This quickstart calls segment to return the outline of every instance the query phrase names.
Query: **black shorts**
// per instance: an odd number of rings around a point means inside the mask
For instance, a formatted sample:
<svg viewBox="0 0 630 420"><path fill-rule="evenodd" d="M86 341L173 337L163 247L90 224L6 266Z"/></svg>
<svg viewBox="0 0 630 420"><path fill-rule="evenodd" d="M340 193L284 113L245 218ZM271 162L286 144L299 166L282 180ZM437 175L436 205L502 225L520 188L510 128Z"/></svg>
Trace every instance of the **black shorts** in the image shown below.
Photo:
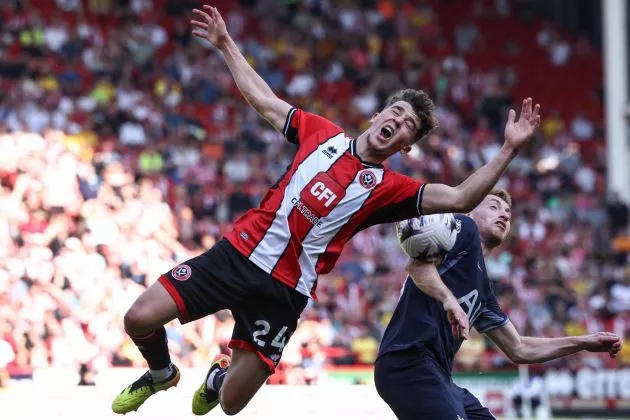
<svg viewBox="0 0 630 420"><path fill-rule="evenodd" d="M495 418L488 409L483 406L476 397L467 390L456 385L446 371L431 357L414 348L402 351L388 353L379 357L375 363L375 383L378 393L394 412L398 419L405 420L429 419L434 420L455 420L459 419L478 420L490 420Z"/></svg>
<svg viewBox="0 0 630 420"><path fill-rule="evenodd" d="M266 273L234 248L226 239L222 239L206 252L179 265L160 277L159 281L164 286L176 303L179 313L179 322L184 323L199 319L224 309L230 309L235 319L235 325L229 347L249 350L257 353L273 373L282 355L282 350L295 330L301 313L308 302L308 298Z"/></svg>

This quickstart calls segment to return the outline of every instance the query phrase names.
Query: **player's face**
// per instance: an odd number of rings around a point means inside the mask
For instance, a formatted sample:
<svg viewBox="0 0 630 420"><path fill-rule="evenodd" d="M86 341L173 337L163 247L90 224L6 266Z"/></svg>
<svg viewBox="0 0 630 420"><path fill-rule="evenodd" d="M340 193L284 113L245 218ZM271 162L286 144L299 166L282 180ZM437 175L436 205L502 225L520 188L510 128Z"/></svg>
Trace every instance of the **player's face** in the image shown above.
<svg viewBox="0 0 630 420"><path fill-rule="evenodd" d="M381 112L376 114L370 119L371 125L367 133L367 140L368 146L372 153L382 156L386 158L399 151L408 152L411 150L411 145L418 134L421 124L420 120L409 103L404 101L398 101L388 107Z"/></svg>
<svg viewBox="0 0 630 420"><path fill-rule="evenodd" d="M471 213L472 218L474 219L478 227L480 234L482 240L492 248L500 245L506 238L509 233L511 226L511 211L510 207L505 201L498 197L493 195L488 195Z"/></svg>

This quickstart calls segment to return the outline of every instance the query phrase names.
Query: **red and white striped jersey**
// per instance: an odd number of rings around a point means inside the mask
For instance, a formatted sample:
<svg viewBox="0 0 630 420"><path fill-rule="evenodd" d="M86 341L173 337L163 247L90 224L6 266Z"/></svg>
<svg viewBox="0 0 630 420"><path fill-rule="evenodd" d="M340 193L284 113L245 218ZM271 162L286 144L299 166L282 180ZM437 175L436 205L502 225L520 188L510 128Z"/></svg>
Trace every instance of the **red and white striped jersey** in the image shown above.
<svg viewBox="0 0 630 420"><path fill-rule="evenodd" d="M415 180L377 165L365 164L356 154L355 141L334 124L322 117L297 109L289 111L283 133L289 141L299 145L294 161L283 176L268 191L258 207L247 212L235 222L233 231L226 235L227 240L254 263L273 277L303 294L314 298L318 275L328 273L334 266L345 244L356 233L372 225L403 220L419 215L423 185Z"/></svg>

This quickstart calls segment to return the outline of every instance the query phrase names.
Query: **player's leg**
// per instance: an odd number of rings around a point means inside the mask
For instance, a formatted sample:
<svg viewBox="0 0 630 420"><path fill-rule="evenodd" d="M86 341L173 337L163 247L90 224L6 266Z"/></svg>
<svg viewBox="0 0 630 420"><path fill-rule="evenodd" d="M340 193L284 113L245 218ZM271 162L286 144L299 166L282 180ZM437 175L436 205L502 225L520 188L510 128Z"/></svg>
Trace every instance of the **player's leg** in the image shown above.
<svg viewBox="0 0 630 420"><path fill-rule="evenodd" d="M200 387L193 398L193 414L205 414L220 402L224 412L229 415L237 414L245 407L275 369L280 360L283 349L296 328L299 317L307 302L307 298L270 277L261 276L259 281L253 281L256 286L249 300L238 310L232 310L236 322L230 346L233 350L232 360L229 366L211 366L205 381Z"/></svg>
<svg viewBox="0 0 630 420"><path fill-rule="evenodd" d="M152 285L138 297L124 316L124 326L125 330L132 340L138 347L141 353L147 362L155 380L160 380L164 378L158 371L169 367L170 359L164 325L180 315L176 303L161 282L159 281Z"/></svg>
<svg viewBox="0 0 630 420"><path fill-rule="evenodd" d="M223 410L227 415L234 415L241 411L249 402L267 380L271 373L269 366L263 361L257 353L250 351L237 348L233 348L232 361L224 377L223 384L217 384L221 390L220 395L220 403Z"/></svg>
<svg viewBox="0 0 630 420"><path fill-rule="evenodd" d="M375 385L380 396L385 401L400 420L432 419L439 420L466 420L466 415L463 406L452 394L450 388L450 377L437 364L434 360L422 355L415 348L404 351L389 353L379 357L375 363Z"/></svg>
<svg viewBox="0 0 630 420"><path fill-rule="evenodd" d="M270 374L269 366L254 352L234 347L232 354L231 361L229 356L220 354L214 358L205 380L193 397L192 409L195 415L204 415L220 403L223 410L227 415L234 415L241 411L249 402L266 381Z"/></svg>
<svg viewBox="0 0 630 420"><path fill-rule="evenodd" d="M234 415L238 413L245 407L274 371L281 357L282 350L288 339L297 326L297 318L287 321L278 321L278 316L271 316L271 322L269 314L255 315L248 311L233 312L236 322L230 346L233 350L231 360L220 367L220 361L228 356L219 355L211 365L205 380L193 397L192 409L194 414L201 415L205 414L220 403L223 410L227 415ZM268 312L276 312L278 307L271 303L267 302L267 306L274 309ZM262 306L266 305L263 300Z"/></svg>
<svg viewBox="0 0 630 420"><path fill-rule="evenodd" d="M211 250L180 265L160 277L158 281L143 293L134 303L125 316L125 329L139 349L149 365L149 371L122 391L115 399L111 406L115 413L125 413L136 410L148 398L156 392L176 385L179 380L179 371L170 361L166 332L163 325L177 317L183 323L198 319L221 309L227 308L232 300L238 300L238 292L226 286L218 274L223 275L224 248L217 243Z"/></svg>
<svg viewBox="0 0 630 420"><path fill-rule="evenodd" d="M163 325L176 318L179 314L176 303L166 289L160 282L156 282L139 296L125 315L124 320L125 330L136 345L148 364L149 370L137 380L125 388L112 402L112 409L115 413L124 414L130 411L135 411L154 393L177 385L180 378L179 370L171 363L165 329Z"/></svg>
<svg viewBox="0 0 630 420"><path fill-rule="evenodd" d="M453 389L453 394L457 395L465 409L466 415L469 420L496 420L496 417L490 412L488 408L484 407L478 399L471 393L467 389L459 387L453 383L451 385Z"/></svg>
<svg viewBox="0 0 630 420"><path fill-rule="evenodd" d="M245 407L275 369L275 364L265 353L258 351L257 347L250 340L249 328L243 326L251 324L249 317L245 317L242 313L235 313L236 324L234 329L233 336L230 346L233 350L231 359L225 355L218 355L213 361L206 376L205 380L194 394L192 404L192 412L197 415L204 415L219 404L227 415L235 415Z"/></svg>

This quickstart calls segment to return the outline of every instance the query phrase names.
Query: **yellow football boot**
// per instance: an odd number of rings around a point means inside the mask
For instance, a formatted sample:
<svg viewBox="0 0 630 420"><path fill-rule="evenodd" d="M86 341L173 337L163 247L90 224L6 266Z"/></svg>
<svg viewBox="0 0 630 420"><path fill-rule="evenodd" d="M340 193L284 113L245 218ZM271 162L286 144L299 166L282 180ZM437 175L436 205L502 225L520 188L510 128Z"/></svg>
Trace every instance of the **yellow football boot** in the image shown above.
<svg viewBox="0 0 630 420"><path fill-rule="evenodd" d="M209 377L215 370L227 368L230 364L231 358L224 354L220 354L215 356L202 385L197 389L193 397L192 404L192 412L196 415L204 415L210 411L219 404L219 392L207 389L207 382Z"/></svg>
<svg viewBox="0 0 630 420"><path fill-rule="evenodd" d="M125 414L131 411L135 411L152 395L159 391L166 390L177 385L180 379L180 370L173 364L173 373L165 380L157 382L154 381L149 371L144 374L137 380L126 388L116 397L112 403L112 410L118 414Z"/></svg>

